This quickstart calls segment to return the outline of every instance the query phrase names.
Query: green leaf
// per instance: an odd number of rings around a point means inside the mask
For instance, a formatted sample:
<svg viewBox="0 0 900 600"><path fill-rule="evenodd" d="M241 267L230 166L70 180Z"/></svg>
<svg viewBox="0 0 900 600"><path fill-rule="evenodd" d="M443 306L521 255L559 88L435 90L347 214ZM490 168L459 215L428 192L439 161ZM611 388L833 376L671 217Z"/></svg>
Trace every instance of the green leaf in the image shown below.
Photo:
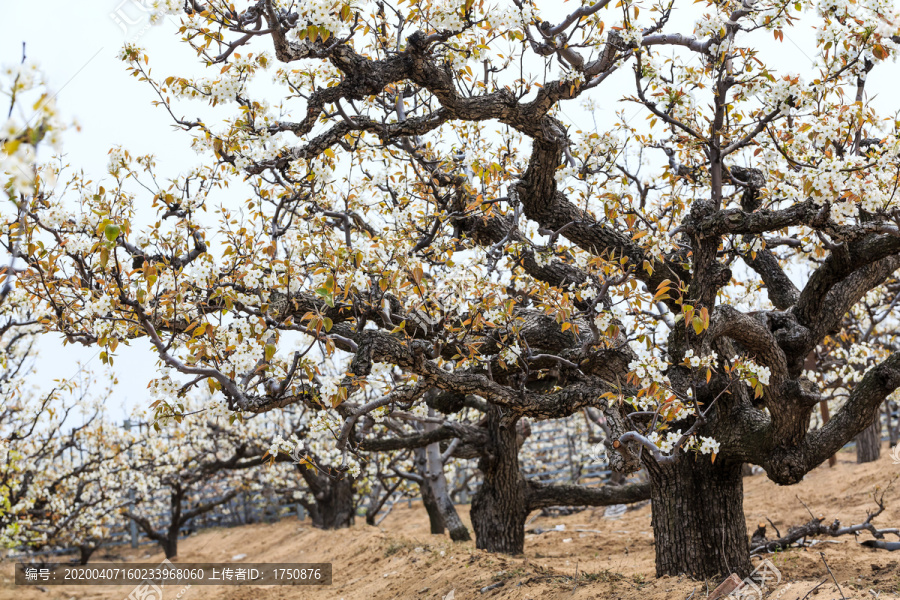
<svg viewBox="0 0 900 600"><path fill-rule="evenodd" d="M315 293L323 298L328 306L333 308L334 306L333 295L331 291L325 287L315 289Z"/></svg>
<svg viewBox="0 0 900 600"><path fill-rule="evenodd" d="M114 242L120 233L120 227L114 224L110 224L105 227L104 232L106 239L111 242Z"/></svg>
<svg viewBox="0 0 900 600"><path fill-rule="evenodd" d="M268 363L270 361L274 355L276 351L276 346L270 343L265 346L265 359Z"/></svg>

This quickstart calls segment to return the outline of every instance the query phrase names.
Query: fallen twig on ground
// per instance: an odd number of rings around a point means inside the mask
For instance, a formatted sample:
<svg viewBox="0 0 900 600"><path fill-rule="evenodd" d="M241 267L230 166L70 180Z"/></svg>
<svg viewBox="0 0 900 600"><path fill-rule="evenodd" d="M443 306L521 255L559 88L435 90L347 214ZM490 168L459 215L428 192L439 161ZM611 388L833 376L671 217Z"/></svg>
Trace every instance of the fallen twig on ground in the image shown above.
<svg viewBox="0 0 900 600"><path fill-rule="evenodd" d="M861 523L845 527L841 526L840 521L836 519L830 524L824 524L824 516L815 517L806 505L800 501L811 515L812 519L802 526L790 527L786 535L773 540L765 540L764 533L765 527L762 523L752 539L751 555L769 553L785 549L795 544L802 546L806 545L807 538L822 536L834 537L851 534L856 535L864 530L870 532L875 539L882 540L886 534L892 534L900 538L900 529L896 528L879 529L871 522L885 510L884 496L894 483L896 477L879 493L877 488L873 494L873 499L878 507L876 511L867 513L866 519Z"/></svg>

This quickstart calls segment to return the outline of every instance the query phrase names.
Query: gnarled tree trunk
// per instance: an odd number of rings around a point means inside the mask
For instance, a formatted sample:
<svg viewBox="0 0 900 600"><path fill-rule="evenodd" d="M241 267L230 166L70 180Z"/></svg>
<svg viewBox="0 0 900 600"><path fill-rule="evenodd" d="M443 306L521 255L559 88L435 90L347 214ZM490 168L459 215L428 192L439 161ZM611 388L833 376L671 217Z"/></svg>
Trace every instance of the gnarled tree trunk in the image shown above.
<svg viewBox="0 0 900 600"><path fill-rule="evenodd" d="M476 539L476 547L490 551L511 554L521 554L524 549L524 525L527 514L525 481L520 472L518 461L518 445L515 421L501 423L500 409L490 405L487 418L488 443L478 463L483 476L482 484L473 499L470 515Z"/></svg>
<svg viewBox="0 0 900 600"><path fill-rule="evenodd" d="M743 498L741 463L713 463L708 456L683 455L675 464L659 464L651 460L646 461L651 483L652 519L655 541L657 576L685 574L698 579L706 579L735 573L744 578L750 571L749 546L742 504Z"/></svg>
<svg viewBox="0 0 900 600"><path fill-rule="evenodd" d="M301 467L301 474L309 487L315 500L313 503L305 503L314 527L328 530L348 527L353 524L355 514L354 493L354 483L352 478L347 475L332 469L331 477L323 471L317 475L312 470Z"/></svg>
<svg viewBox="0 0 900 600"><path fill-rule="evenodd" d="M875 420L871 425L858 434L856 438L857 448L857 463L864 463L876 461L880 457L881 441L881 416L879 410L875 415Z"/></svg>

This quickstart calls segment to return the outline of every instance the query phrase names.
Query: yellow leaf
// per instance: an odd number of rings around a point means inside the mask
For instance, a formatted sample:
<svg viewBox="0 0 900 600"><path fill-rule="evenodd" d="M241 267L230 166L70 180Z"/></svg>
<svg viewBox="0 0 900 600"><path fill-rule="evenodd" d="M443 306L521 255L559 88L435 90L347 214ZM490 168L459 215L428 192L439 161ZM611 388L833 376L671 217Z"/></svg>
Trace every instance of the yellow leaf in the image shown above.
<svg viewBox="0 0 900 600"><path fill-rule="evenodd" d="M692 321L692 325L695 331L695 333L699 335L703 330L703 323L701 318L696 315Z"/></svg>

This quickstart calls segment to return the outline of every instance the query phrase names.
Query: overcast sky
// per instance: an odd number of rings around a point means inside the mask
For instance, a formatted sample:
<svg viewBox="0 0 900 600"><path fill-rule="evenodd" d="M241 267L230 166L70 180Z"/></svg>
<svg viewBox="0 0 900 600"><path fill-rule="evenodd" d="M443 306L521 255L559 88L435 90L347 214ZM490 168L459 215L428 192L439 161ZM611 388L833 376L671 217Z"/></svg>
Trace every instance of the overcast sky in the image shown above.
<svg viewBox="0 0 900 600"><path fill-rule="evenodd" d="M82 131L69 130L63 137L68 162L96 180L105 176L108 149L119 144L135 154L155 153L162 174L172 176L196 164L199 158L189 149L190 136L173 129L167 112L150 104L154 99L150 88L131 77L116 56L124 41L135 41L150 50L152 70L160 75L197 73L197 63L193 50L178 42L173 19L151 29L137 0L93 0L86 2L43 0L38 3L1 0L3 18L0 22L0 64L20 61L23 41L29 58L37 60L57 97L57 103L66 121L77 119ZM117 421L125 417L127 407L146 402L145 385L156 376L156 359L145 342L137 341L130 347L119 346L114 369L120 381L117 393L106 402ZM54 379L72 377L83 363L99 370L98 347L63 346L58 338L46 336L41 339L38 367L41 386L51 386ZM810 27L801 27L786 33L784 43L773 42L770 31L761 34L762 55L781 66L780 71L803 72L815 50ZM881 73L870 82L870 94L889 90L898 73L896 64L891 64L892 77ZM620 104L600 104L603 114L592 116L600 123L612 119ZM612 80L597 91L613 100L623 93ZM577 106L567 104L562 111L567 118L580 117ZM682 14L671 21L675 24L694 21ZM641 109L627 107L627 114L636 116Z"/></svg>
<svg viewBox="0 0 900 600"><path fill-rule="evenodd" d="M66 122L76 119L81 127L80 132L72 128L64 135L64 150L71 165L84 171L96 180L104 176L110 147L121 145L136 154L155 153L163 172L175 174L196 163L199 158L189 149L190 137L172 130L170 118L164 111L151 106L151 90L127 73L125 64L115 57L125 40L139 38L137 43L154 48L154 65L174 72L179 64L194 63L193 52L177 43L172 22L147 29L145 14L133 0L75 2L58 0L42 0L38 3L0 0L3 17L0 21L0 63L9 64L21 60L23 41L28 58L38 61L52 91L57 93L57 104ZM118 421L125 417L125 409L146 399L146 385L156 374L154 355L150 353L148 344L138 340L129 348L119 347L113 368L121 381L114 398L107 399L107 406ZM80 363L95 369L102 368L98 347L64 346L56 336L43 336L40 341L38 366L39 383L48 389L56 378L67 379L78 372Z"/></svg>

